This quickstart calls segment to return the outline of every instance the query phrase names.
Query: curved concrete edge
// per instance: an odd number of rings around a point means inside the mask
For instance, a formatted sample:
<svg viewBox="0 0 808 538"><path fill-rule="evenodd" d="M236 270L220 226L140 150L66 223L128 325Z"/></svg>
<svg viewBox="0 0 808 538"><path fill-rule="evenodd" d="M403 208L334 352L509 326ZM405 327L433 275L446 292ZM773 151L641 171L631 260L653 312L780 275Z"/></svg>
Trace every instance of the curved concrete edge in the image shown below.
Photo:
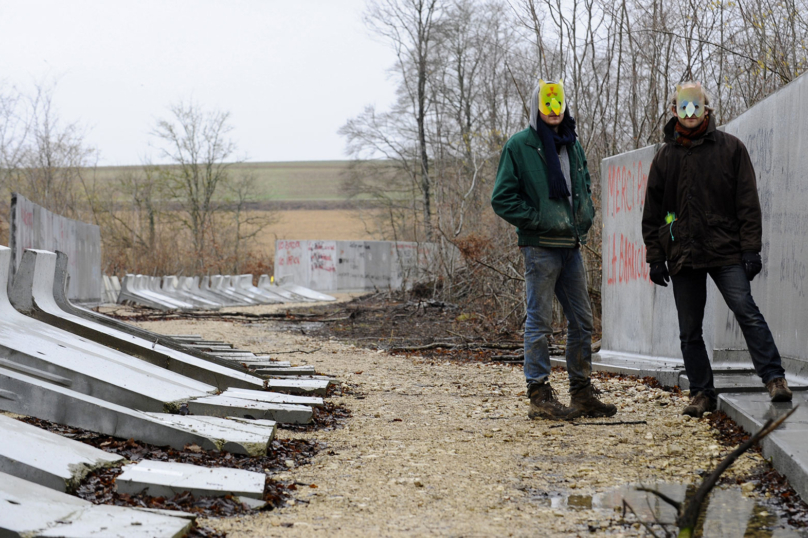
<svg viewBox="0 0 808 538"><path fill-rule="evenodd" d="M156 342L166 347L206 361L211 362L244 373L250 373L248 369L237 363L231 361L220 359L212 355L186 348L182 342L171 337L152 332L73 304L66 297L68 256L60 251L56 251L57 256L54 276L53 291L54 301L61 310L65 312L89 321L93 321L107 327L116 329L133 336L138 336L152 343Z"/></svg>
<svg viewBox="0 0 808 538"><path fill-rule="evenodd" d="M14 280L11 295L12 305L25 314L50 325L132 356L154 365L221 390L233 386L262 389L262 380L245 372L243 373L188 355L184 352L158 346L153 342L107 327L96 325L95 321L74 316L59 308L54 296L57 255L48 251L26 250Z"/></svg>

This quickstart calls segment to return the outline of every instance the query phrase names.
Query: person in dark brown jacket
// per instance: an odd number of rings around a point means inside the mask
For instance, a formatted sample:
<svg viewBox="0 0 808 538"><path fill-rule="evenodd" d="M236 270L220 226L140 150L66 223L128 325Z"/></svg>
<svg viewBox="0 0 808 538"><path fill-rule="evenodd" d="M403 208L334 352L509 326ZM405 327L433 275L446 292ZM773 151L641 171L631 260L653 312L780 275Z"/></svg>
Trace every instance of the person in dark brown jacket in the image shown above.
<svg viewBox="0 0 808 538"><path fill-rule="evenodd" d="M792 396L785 379L780 356L767 323L753 300L749 282L762 270L761 249L761 212L754 169L745 146L738 138L717 130L707 94L698 83L686 83L678 87L671 100L671 110L674 116L664 127L665 143L654 157L649 174L642 222L642 228L652 282L663 287L672 281L678 316L682 354L690 385L691 399L683 414L698 417L716 408L716 396L711 369L702 334L702 326L706 301L706 277L710 276L738 321L745 338L756 372L765 384L773 401L790 401Z"/></svg>

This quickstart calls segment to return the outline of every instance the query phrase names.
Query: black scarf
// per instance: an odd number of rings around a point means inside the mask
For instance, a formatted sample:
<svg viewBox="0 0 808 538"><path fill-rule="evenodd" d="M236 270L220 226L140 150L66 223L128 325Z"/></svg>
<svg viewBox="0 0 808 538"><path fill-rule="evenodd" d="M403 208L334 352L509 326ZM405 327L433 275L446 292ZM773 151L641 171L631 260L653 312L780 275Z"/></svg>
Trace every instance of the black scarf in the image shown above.
<svg viewBox="0 0 808 538"><path fill-rule="evenodd" d="M551 199L566 198L571 195L562 171L558 153L563 145L571 146L577 138L574 118L566 111L564 118L558 128L558 133L541 120L541 116L537 118L537 132L544 146L546 162L548 169L548 176L549 194Z"/></svg>

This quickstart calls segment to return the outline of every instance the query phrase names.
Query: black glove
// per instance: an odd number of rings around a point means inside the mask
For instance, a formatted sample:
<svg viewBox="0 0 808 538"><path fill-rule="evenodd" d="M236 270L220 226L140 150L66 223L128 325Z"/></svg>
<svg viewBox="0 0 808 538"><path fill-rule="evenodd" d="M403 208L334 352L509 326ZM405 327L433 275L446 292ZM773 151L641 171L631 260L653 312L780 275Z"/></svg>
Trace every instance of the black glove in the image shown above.
<svg viewBox="0 0 808 538"><path fill-rule="evenodd" d="M663 287L667 287L667 283L670 279L670 278L665 262L658 262L650 264L650 279L656 284Z"/></svg>
<svg viewBox="0 0 808 538"><path fill-rule="evenodd" d="M756 252L743 252L742 259L742 265L749 281L752 281L756 275L760 273L762 269L762 261L760 253Z"/></svg>

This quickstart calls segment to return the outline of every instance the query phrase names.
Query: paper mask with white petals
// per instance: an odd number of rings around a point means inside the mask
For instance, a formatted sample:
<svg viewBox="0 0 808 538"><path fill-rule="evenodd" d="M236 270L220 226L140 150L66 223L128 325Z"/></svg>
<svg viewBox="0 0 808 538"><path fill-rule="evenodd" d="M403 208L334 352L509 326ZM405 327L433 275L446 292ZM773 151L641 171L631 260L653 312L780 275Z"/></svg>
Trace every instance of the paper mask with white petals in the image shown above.
<svg viewBox="0 0 808 538"><path fill-rule="evenodd" d="M700 83L684 87L677 85L677 94L676 107L677 113L680 118L700 118L704 114L705 108L705 95Z"/></svg>

